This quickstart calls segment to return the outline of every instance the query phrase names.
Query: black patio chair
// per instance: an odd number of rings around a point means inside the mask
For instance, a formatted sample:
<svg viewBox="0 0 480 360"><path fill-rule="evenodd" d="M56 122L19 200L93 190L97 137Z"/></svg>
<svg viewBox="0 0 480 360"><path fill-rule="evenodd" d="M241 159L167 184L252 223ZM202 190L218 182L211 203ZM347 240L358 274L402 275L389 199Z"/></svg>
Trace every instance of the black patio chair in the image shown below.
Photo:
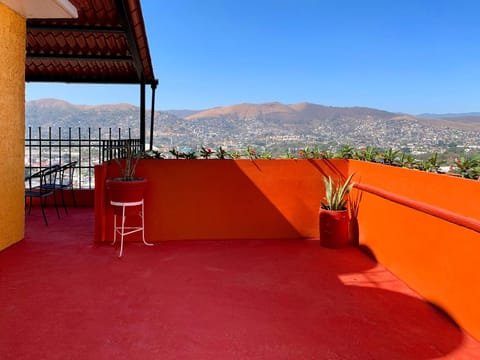
<svg viewBox="0 0 480 360"><path fill-rule="evenodd" d="M61 195L62 205L66 214L68 212L65 200L64 191L70 190L74 206L77 207L73 186L73 182L74 174L77 163L77 161L74 161L58 167L56 176L53 183L46 183L44 187L50 190L59 191Z"/></svg>
<svg viewBox="0 0 480 360"><path fill-rule="evenodd" d="M55 193L55 189L46 187L46 184L54 183L60 167L61 166L56 165L48 167L26 177L25 180L26 185L25 188L25 207L28 197L29 201L28 213L30 216L33 199L38 197L45 224L48 226L48 223L44 208L46 207L48 197L53 197L56 211L58 219L60 218Z"/></svg>

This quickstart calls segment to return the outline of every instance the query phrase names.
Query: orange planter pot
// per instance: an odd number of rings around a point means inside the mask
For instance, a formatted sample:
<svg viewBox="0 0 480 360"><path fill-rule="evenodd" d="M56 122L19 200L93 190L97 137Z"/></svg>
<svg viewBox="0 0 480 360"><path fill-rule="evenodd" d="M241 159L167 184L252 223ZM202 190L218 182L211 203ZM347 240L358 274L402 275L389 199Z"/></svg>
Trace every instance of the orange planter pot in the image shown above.
<svg viewBox="0 0 480 360"><path fill-rule="evenodd" d="M348 210L335 211L331 210L320 209L319 214L319 228L320 244L325 247L332 248L340 248L345 247L351 244L349 233L349 217Z"/></svg>

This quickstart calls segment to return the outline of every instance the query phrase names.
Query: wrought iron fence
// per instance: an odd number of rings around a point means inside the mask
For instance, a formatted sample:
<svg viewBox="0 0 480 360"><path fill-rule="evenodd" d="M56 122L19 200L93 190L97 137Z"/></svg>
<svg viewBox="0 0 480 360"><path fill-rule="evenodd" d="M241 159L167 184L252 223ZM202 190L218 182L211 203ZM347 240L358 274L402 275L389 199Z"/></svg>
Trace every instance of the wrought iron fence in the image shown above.
<svg viewBox="0 0 480 360"><path fill-rule="evenodd" d="M132 132L130 128L126 130L110 128L106 129L76 128L57 128L53 129L50 127L46 129L27 127L25 137L25 175L30 174L49 166L66 164L73 161L77 161L77 167L73 184L76 189L94 189L94 166L103 162L122 155L122 149L128 141L135 151L141 149L140 139L132 137Z"/></svg>

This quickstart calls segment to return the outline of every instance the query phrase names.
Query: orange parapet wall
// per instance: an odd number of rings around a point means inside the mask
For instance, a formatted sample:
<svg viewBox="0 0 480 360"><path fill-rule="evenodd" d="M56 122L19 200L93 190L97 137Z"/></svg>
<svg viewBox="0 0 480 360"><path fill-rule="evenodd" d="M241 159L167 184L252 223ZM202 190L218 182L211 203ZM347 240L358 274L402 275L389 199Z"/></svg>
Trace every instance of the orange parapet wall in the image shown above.
<svg viewBox="0 0 480 360"><path fill-rule="evenodd" d="M239 239L318 238L318 211L324 188L323 181L323 174L343 175L347 173L348 163L344 160L159 160L141 160L137 168L137 175L147 178L149 182L145 196L145 217L146 237L148 241L195 239ZM113 234L113 212L105 193L105 178L118 176L118 169L115 163L101 165L96 168L95 241L111 241ZM138 240L133 234L131 239Z"/></svg>
<svg viewBox="0 0 480 360"><path fill-rule="evenodd" d="M429 301L442 308L456 321L473 335L480 339L480 253L480 233L463 226L467 225L476 230L480 217L480 182L443 175L357 161L349 161L349 171L357 173L355 179L367 190L371 187L377 194L363 190L358 217L360 243L368 247L379 261Z"/></svg>
<svg viewBox="0 0 480 360"><path fill-rule="evenodd" d="M468 332L480 339L480 267L480 234L460 224L463 222L475 229L480 219L480 182L384 165L350 160L141 160L136 175L146 177L149 183L145 197L146 239L150 241L193 239L243 239L318 238L318 210L324 190L323 175L345 176L354 172L354 181L360 183L365 191L355 190L352 195L361 194L358 210L358 239L361 245L368 247L379 261L429 301L442 308ZM113 234L113 211L108 203L105 191L105 179L119 175L118 167L113 163L96 166L95 203L95 241L111 241ZM131 240L140 240L132 235Z"/></svg>

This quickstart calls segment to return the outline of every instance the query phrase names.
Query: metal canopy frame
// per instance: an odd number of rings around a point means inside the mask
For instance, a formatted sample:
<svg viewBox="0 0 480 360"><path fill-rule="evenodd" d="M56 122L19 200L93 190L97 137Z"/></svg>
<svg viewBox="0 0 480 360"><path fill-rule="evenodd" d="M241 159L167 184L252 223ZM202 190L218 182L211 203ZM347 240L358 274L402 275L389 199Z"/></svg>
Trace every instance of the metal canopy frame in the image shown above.
<svg viewBox="0 0 480 360"><path fill-rule="evenodd" d="M140 0L69 0L77 8L78 18L72 19L27 19L26 65L25 78L27 82L93 83L100 84L140 84L140 136L143 148L145 143L145 87L149 84L152 88L152 106L154 107L156 89L158 82L154 75L140 3ZM152 114L150 134L152 137L154 113L152 108ZM149 146L153 147L151 138Z"/></svg>

